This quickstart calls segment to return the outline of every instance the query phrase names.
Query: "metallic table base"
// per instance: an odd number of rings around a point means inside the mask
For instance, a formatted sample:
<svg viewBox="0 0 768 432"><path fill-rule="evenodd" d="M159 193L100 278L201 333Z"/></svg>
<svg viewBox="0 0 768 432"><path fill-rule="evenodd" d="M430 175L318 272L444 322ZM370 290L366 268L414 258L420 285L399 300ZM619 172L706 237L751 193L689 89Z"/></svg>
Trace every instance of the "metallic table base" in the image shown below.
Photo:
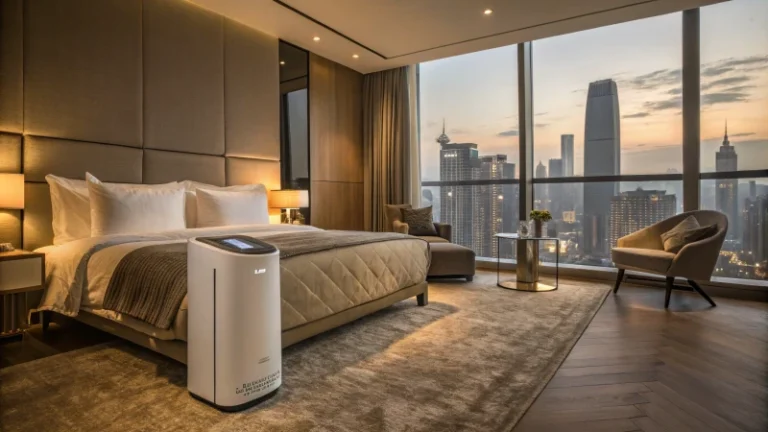
<svg viewBox="0 0 768 432"><path fill-rule="evenodd" d="M505 281L497 283L497 286L507 289L513 290L535 292L540 292L553 291L557 289L557 286L550 285L540 282L530 282Z"/></svg>

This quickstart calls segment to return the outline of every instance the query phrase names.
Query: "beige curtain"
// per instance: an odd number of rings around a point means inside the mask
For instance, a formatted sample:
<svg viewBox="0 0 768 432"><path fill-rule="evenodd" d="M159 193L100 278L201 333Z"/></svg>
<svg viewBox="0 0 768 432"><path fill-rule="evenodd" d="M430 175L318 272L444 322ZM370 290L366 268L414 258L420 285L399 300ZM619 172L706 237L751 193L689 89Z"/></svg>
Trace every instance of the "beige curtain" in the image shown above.
<svg viewBox="0 0 768 432"><path fill-rule="evenodd" d="M411 107L409 93L409 67L402 67L394 69L365 75L363 83L363 119L364 169L364 189L365 229L375 231L391 231L390 227L386 226L385 205L390 204L400 204L411 203L412 197L411 155L412 147Z"/></svg>

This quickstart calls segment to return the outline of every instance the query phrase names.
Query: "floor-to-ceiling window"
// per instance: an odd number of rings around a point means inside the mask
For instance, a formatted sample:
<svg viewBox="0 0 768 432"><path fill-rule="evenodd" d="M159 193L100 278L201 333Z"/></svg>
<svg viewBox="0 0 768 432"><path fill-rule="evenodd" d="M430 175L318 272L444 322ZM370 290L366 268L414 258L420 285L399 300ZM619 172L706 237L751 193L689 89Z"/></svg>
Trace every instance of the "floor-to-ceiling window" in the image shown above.
<svg viewBox="0 0 768 432"><path fill-rule="evenodd" d="M554 218L548 225L548 234L562 238L561 262L574 264L610 266L610 250L618 238L682 211L682 121L681 116L682 58L682 14L676 13L534 41L532 48L534 182L534 208L550 210ZM543 254L543 259L555 261L553 254ZM629 175L641 176L630 182Z"/></svg>
<svg viewBox="0 0 768 432"><path fill-rule="evenodd" d="M533 188L532 208L549 209L555 219L548 224L548 235L561 237L560 263L611 267L610 251L618 238L688 209L718 209L730 218L729 232L714 276L768 280L768 2L761 0L736 0L695 10L658 16L530 42L531 67L515 62L518 45L420 64L419 87L423 203L433 205L438 219L453 224L456 242L474 248L480 257L495 257L497 252L487 241L498 231L516 231L520 206L531 206L520 197L519 118L525 118L532 137L533 162L525 169L531 173ZM525 88L532 100L532 111L518 115L518 88ZM690 97L699 98L700 118L696 123L696 109L691 109ZM691 52L700 57L701 69L682 66L691 65ZM540 255L544 261L554 260L554 249L548 248ZM516 80L521 73L531 74L531 85ZM512 257L514 250L501 251L501 258ZM684 88L688 104L683 116Z"/></svg>
<svg viewBox="0 0 768 432"><path fill-rule="evenodd" d="M419 68L419 99L422 190L422 205L433 205L433 213L436 220L451 224L454 242L472 248L480 257L496 257L498 252L493 235L499 232L515 232L518 221L518 192L516 167L518 162L517 46L509 46L421 64ZM502 244L501 257L512 258L514 254L507 244Z"/></svg>
<svg viewBox="0 0 768 432"><path fill-rule="evenodd" d="M700 10L701 112L701 128L700 167L702 175L700 190L700 203L702 208L717 210L727 215L729 220L729 231L715 271L715 276L755 279L768 279L768 178L763 176L768 167L768 0L736 0L731 2L705 7Z"/></svg>

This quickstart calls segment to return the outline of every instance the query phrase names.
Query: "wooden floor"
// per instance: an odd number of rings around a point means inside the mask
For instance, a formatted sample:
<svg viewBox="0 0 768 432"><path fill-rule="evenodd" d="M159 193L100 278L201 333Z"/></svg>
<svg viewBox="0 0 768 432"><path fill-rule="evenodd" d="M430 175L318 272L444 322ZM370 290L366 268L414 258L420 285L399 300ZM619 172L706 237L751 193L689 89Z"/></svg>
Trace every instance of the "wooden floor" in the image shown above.
<svg viewBox="0 0 768 432"><path fill-rule="evenodd" d="M616 296L611 294L558 372L517 426L514 432L579 431L667 431L672 432L747 431L768 432L768 304L717 298L718 307L712 308L696 294L674 291L669 311L663 309L663 289L638 287L625 284ZM110 340L112 336L72 321L61 326L54 324L45 337L35 328L22 340L0 342L0 368Z"/></svg>
<svg viewBox="0 0 768 432"><path fill-rule="evenodd" d="M669 311L663 310L664 290L623 285L617 295L610 294L599 312L555 376L516 427L513 432L580 431L599 432L618 431L678 432L747 431L768 432L768 304L719 298L714 299L719 306L712 308L697 294L673 291Z"/></svg>

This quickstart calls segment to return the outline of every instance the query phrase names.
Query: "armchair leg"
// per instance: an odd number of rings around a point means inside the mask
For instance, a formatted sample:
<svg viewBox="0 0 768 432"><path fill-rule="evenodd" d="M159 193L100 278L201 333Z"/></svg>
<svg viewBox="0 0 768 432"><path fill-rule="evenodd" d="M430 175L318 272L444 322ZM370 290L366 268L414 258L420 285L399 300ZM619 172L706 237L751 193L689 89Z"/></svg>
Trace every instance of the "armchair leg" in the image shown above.
<svg viewBox="0 0 768 432"><path fill-rule="evenodd" d="M665 304L665 308L666 310L669 306L670 299L671 293L674 287L674 282L675 278L673 277L667 277L666 280L666 287Z"/></svg>
<svg viewBox="0 0 768 432"><path fill-rule="evenodd" d="M616 294L624 277L625 270L623 269L618 269L618 273L617 277L613 291L614 294Z"/></svg>
<svg viewBox="0 0 768 432"><path fill-rule="evenodd" d="M709 302L712 307L716 307L716 304L700 286L694 281L689 279L688 282L693 289L698 293L706 300Z"/></svg>
<svg viewBox="0 0 768 432"><path fill-rule="evenodd" d="M425 291L424 293L420 294L417 295L417 305L420 306L426 306L428 303L428 292Z"/></svg>

